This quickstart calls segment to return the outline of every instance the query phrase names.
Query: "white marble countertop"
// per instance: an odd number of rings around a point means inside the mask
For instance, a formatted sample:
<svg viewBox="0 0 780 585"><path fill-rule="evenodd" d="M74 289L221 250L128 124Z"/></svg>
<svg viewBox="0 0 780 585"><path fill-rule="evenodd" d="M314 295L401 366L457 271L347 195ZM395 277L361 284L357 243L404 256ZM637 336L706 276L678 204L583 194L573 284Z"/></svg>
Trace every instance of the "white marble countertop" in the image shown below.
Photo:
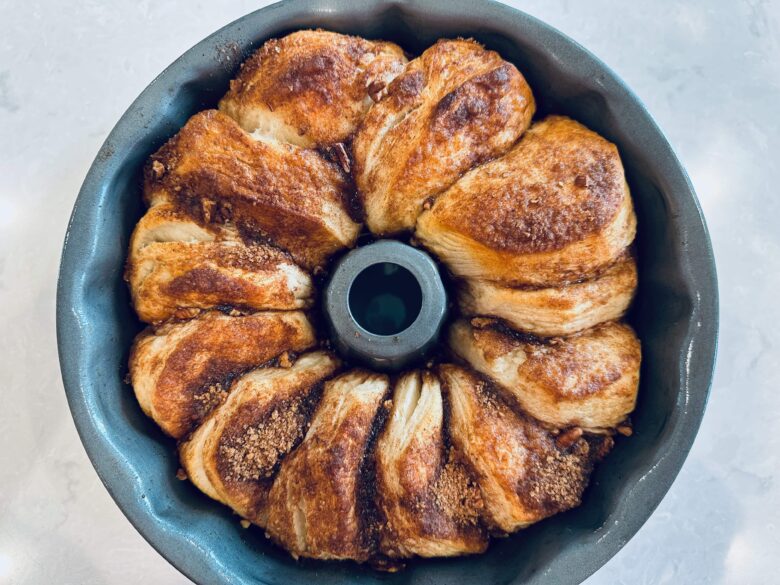
<svg viewBox="0 0 780 585"><path fill-rule="evenodd" d="M513 3L574 37L615 69L646 103L689 170L712 232L721 288L721 330L719 359L708 412L688 461L665 500L637 536L587 584L763 584L777 581L780 568L780 311L780 195L780 0L668 0L638 3L607 0L529 0ZM0 437L0 582L77 584L184 583L188 581L155 552L129 524L103 488L80 443L68 410L58 368L54 325L56 275L65 227L80 184L100 145L124 109L159 71L202 37L265 2L104 1L0 0L0 377Z"/></svg>

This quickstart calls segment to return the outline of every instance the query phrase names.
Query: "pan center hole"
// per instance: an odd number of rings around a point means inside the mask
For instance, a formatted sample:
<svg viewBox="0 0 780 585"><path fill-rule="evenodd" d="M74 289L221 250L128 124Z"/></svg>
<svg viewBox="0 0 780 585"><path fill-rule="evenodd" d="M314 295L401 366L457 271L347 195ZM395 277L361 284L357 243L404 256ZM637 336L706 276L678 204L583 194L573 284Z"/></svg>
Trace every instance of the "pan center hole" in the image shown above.
<svg viewBox="0 0 780 585"><path fill-rule="evenodd" d="M352 317L362 328L371 333L385 336L398 334L412 325L420 313L422 306L422 289L414 275L407 269L401 265L389 262L381 262L369 266L357 275L350 286L348 304Z"/></svg>

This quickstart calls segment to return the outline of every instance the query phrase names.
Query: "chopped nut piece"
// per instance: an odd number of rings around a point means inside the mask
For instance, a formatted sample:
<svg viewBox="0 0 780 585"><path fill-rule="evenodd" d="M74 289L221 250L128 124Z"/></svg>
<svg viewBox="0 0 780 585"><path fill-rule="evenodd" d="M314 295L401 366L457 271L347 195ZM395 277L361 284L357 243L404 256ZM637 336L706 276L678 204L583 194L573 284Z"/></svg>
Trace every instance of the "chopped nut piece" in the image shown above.
<svg viewBox="0 0 780 585"><path fill-rule="evenodd" d="M569 449L573 445L583 436L583 429L579 427L574 427L564 432L556 438L556 442L558 446L562 449Z"/></svg>
<svg viewBox="0 0 780 585"><path fill-rule="evenodd" d="M368 84L367 88L367 92L372 101L376 102L380 101L383 92L387 84L382 80L375 80Z"/></svg>
<svg viewBox="0 0 780 585"><path fill-rule="evenodd" d="M208 223L215 219L215 214L216 202L208 199L202 199L201 205L203 220Z"/></svg>
<svg viewBox="0 0 780 585"><path fill-rule="evenodd" d="M350 173L351 165L349 157L343 143L337 143L332 147L336 158L339 164L345 173Z"/></svg>
<svg viewBox="0 0 780 585"><path fill-rule="evenodd" d="M166 172L165 166L159 161L155 160L152 164L152 171L154 175L157 179L161 178Z"/></svg>
<svg viewBox="0 0 780 585"><path fill-rule="evenodd" d="M291 368L293 365L293 361L291 357L289 352L285 352L280 355L279 360L279 366L283 368Z"/></svg>
<svg viewBox="0 0 780 585"><path fill-rule="evenodd" d="M185 320L186 319L190 319L198 315L202 311L197 308L177 308L173 315L175 319Z"/></svg>
<svg viewBox="0 0 780 585"><path fill-rule="evenodd" d="M471 325L477 328L486 328L492 326L496 324L496 320L494 319L478 317L474 317L476 318L471 319Z"/></svg>

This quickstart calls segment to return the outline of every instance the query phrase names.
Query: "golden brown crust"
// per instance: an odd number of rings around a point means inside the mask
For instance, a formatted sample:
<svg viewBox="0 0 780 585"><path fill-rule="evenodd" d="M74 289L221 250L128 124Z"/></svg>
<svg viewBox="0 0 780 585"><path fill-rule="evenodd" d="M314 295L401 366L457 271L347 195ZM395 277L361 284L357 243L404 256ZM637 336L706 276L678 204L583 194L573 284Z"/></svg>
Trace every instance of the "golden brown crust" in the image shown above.
<svg viewBox="0 0 780 585"><path fill-rule="evenodd" d="M449 344L453 351L478 371L491 378L508 392L524 410L540 420L557 427L576 426L595 430L615 427L625 420L635 406L638 388L641 359L640 342L629 325L614 322L605 324L572 336L547 340L524 339L495 327L478 328L461 319L450 327Z"/></svg>
<svg viewBox="0 0 780 585"><path fill-rule="evenodd" d="M237 375L265 363L286 351L300 352L315 344L314 330L302 312L272 312L233 317L211 312L189 321L167 324L155 329L149 328L138 336L131 351L130 362L130 376L137 398L143 409L164 431L175 438L181 438L194 429L206 415L223 401L228 392L230 380Z"/></svg>
<svg viewBox="0 0 780 585"><path fill-rule="evenodd" d="M641 350L632 328L614 322L629 306L637 285L636 263L629 251L637 223L619 155L613 144L568 118L553 115L528 129L536 106L530 88L516 67L472 40L441 40L409 64L398 46L319 30L298 32L267 42L246 62L217 110L198 113L147 162L143 195L150 207L132 235L126 273L139 318L157 324L137 337L130 355L130 377L141 408L179 442L181 463L195 486L261 527L296 558L350 559L392 569L400 558L460 555L484 551L490 534L510 532L579 504L594 463L611 449L613 433L631 430L625 419L635 406ZM443 260L455 277L461 313L474 319L457 321L449 328L449 347L462 364L400 374L390 401L388 376L355 369L331 380L341 364L327 352L298 353L316 346L315 330L300 310L312 303L312 281L305 269L321 274L331 256L356 243L361 201L370 230L378 236L414 229L417 241Z"/></svg>
<svg viewBox="0 0 780 585"><path fill-rule="evenodd" d="M190 220L173 217L165 219L165 230L160 228L160 209L171 206L159 205L148 211L156 220L141 220L134 231L125 277L130 286L134 307L142 321L155 324L174 316L187 315L196 310L225 306L254 310L272 309L281 310L305 308L311 303L312 280L286 254L266 244L244 245L241 241L197 239L214 235L196 226L193 230ZM173 237L182 237L184 241L169 241ZM166 208L165 215L176 215Z"/></svg>
<svg viewBox="0 0 780 585"><path fill-rule="evenodd" d="M474 479L447 443L440 384L432 373L412 371L405 374L396 382L391 415L377 445L377 489L379 508L384 521L381 533L380 551L390 557L425 556L452 556L484 551L487 546L487 534L481 523L482 500Z"/></svg>
<svg viewBox="0 0 780 585"><path fill-rule="evenodd" d="M438 198L431 209L420 216L416 230L417 236L446 263L455 274L516 285L547 285L581 280L616 259L634 239L636 220L620 157L615 146L573 120L560 116L550 116L532 127L509 153L470 172Z"/></svg>
<svg viewBox="0 0 780 585"><path fill-rule="evenodd" d="M224 403L216 408L180 448L181 462L189 478L205 493L229 506L240 515L261 526L265 525L268 494L281 461L300 443L307 429L310 416L320 396L321 382L334 373L339 364L336 358L324 352L313 352L302 356L290 367L257 369L242 376L233 383L230 394Z"/></svg>
<svg viewBox="0 0 780 585"><path fill-rule="evenodd" d="M406 60L400 47L389 42L376 41L320 30L302 30L279 39L270 40L242 64L239 74L230 84L230 90L220 102L219 109L234 118L246 131L272 136L276 139L308 147L345 141L352 135L376 96L401 71Z"/></svg>
<svg viewBox="0 0 780 585"><path fill-rule="evenodd" d="M594 461L608 450L611 441L610 437L592 438L578 437L564 446L559 445L554 434L532 419L513 410L483 379L458 366L446 364L439 369L448 402L453 442L463 453L476 472L485 505L486 516L497 531L511 532L552 515L579 505Z"/></svg>
<svg viewBox="0 0 780 585"><path fill-rule="evenodd" d="M387 95L371 108L354 141L355 179L365 207L367 224L373 233L386 234L412 228L425 200L449 187L460 175L476 165L505 152L529 125L535 106L531 90L518 70L494 52L486 50L476 42L467 40L441 40L409 63L403 73L388 86Z"/></svg>
<svg viewBox="0 0 780 585"><path fill-rule="evenodd" d="M458 288L458 300L461 311L466 316L499 318L514 329L540 336L554 336L569 335L622 317L632 302L638 283L636 262L632 254L626 253L601 273L590 279L574 283L548 287L509 287L493 282L475 279L466 279Z"/></svg>
<svg viewBox="0 0 780 585"><path fill-rule="evenodd" d="M372 494L367 493L371 480L366 471L370 466L370 444L388 387L387 377L380 375L354 370L326 383L324 393L303 443L283 463L269 495L267 534L294 555L325 559L353 559L363 563L375 554L377 525L370 524Z"/></svg>
<svg viewBox="0 0 780 585"><path fill-rule="evenodd" d="M360 226L352 221L347 210L348 182L336 166L326 161L314 151L266 140L255 140L228 117L212 109L194 115L176 136L151 157L145 173L145 198L149 204L171 203L201 224L235 225L246 239L268 241L289 252L297 262L308 268L322 266L331 254L354 243Z"/></svg>

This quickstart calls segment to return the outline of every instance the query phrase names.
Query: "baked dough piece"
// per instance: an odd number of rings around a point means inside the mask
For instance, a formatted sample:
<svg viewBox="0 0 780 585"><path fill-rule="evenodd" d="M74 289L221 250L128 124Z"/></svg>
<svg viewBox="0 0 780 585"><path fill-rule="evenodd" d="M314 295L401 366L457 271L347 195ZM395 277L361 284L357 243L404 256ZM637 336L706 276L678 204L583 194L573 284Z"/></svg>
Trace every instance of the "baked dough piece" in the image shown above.
<svg viewBox="0 0 780 585"><path fill-rule="evenodd" d="M385 85L402 70L406 60L400 47L391 43L371 41L362 38L319 30L302 30L279 39L270 40L242 64L239 74L230 84L230 90L220 102L219 109L234 118L246 131L307 147L345 141L352 135L368 109Z"/></svg>
<svg viewBox="0 0 780 585"><path fill-rule="evenodd" d="M470 40L441 40L409 63L403 73L389 84L386 95L369 111L354 140L355 179L365 207L367 224L374 234L386 234L412 229L425 200L449 187L462 174L474 166L506 151L529 126L535 107L531 89L516 68L495 53Z"/></svg>
<svg viewBox="0 0 780 585"><path fill-rule="evenodd" d="M438 198L431 209L420 216L416 229L417 237L457 275L495 281L512 286L523 285L544 286L582 280L615 260L635 238L636 220L620 157L615 146L580 124L566 117L550 116L532 127L509 153L470 172Z"/></svg>
<svg viewBox="0 0 780 585"><path fill-rule="evenodd" d="M234 317L215 312L210 312L190 321L166 324L157 328L149 328L136 338L130 356L130 377L137 398L143 410L168 434L178 439L184 437L198 425L209 412L225 399L231 378L275 358L284 352L300 352L314 345L316 341L313 328L303 313L297 312L264 312Z"/></svg>
<svg viewBox="0 0 780 585"><path fill-rule="evenodd" d="M293 555L325 559L351 559L361 562L368 560L375 552L377 525L371 519L371 477L370 444L388 387L386 376L354 370L326 383L322 399L303 442L283 463L270 493L267 533Z"/></svg>
<svg viewBox="0 0 780 585"><path fill-rule="evenodd" d="M311 278L283 252L266 244L246 245L236 239L227 239L198 225L184 214L178 213L168 204L162 204L150 209L137 225L132 237L125 276L130 286L134 306L141 320L155 324L174 316L190 316L199 310L223 306L257 310L269 309L282 310L305 308L311 304L312 287Z"/></svg>
<svg viewBox="0 0 780 585"><path fill-rule="evenodd" d="M638 388L641 353L639 341L629 325L616 322L605 324L570 337L559 338L543 341L520 337L496 328L477 328L462 320L453 324L449 333L449 344L453 351L480 372L491 378L506 390L526 412L540 420L558 427L577 426L593 430L615 427L625 420L635 406Z"/></svg>
<svg viewBox="0 0 780 585"><path fill-rule="evenodd" d="M283 458L296 447L305 434L310 416L320 396L321 382L334 373L339 364L337 359L325 352L313 352L301 356L291 367L283 368L271 367L254 370L236 380L226 401L214 410L189 439L180 446L180 458L190 480L207 495L229 506L240 515L261 526L265 524L267 499L274 477Z"/></svg>
<svg viewBox="0 0 780 585"><path fill-rule="evenodd" d="M402 558L462 555L484 551L489 536L512 531L579 504L594 462L609 451L614 433L630 434L625 418L635 405L641 355L638 341L629 326L618 324L636 289L637 271L631 248L636 222L620 159L614 145L570 119L554 115L531 126L535 105L531 90L516 67L471 40L441 40L409 64L398 46L319 30L300 31L264 44L244 65L217 109L198 113L147 162L143 196L149 208L132 235L126 273L139 317L155 325L137 337L130 356L130 376L141 408L178 442L181 462L195 486L253 522L296 558L349 559L393 570ZM313 304L313 279L323 276L330 259L356 243L363 211L373 238L402 232L448 265L463 320L451 325L448 342L457 363L394 375L392 401L388 376L355 369L337 377L338 359L316 347L315 330L301 311Z"/></svg>
<svg viewBox="0 0 780 585"><path fill-rule="evenodd" d="M395 384L392 411L386 427L377 444L377 488L379 508L384 520L379 551L390 557L425 556L450 556L481 552L487 547L487 535L480 518L482 503L480 493L473 478L448 444L444 422L440 382L431 372L412 371L403 375Z"/></svg>
<svg viewBox="0 0 780 585"><path fill-rule="evenodd" d="M497 531L511 532L547 517L579 505L595 460L606 454L612 443L611 437L578 437L568 441L566 435L555 436L534 420L511 409L483 379L458 366L446 364L439 367L450 408L452 441L464 454L476 472L485 505L485 514Z"/></svg>
<svg viewBox="0 0 780 585"><path fill-rule="evenodd" d="M635 259L627 252L615 263L593 278L579 282L547 287L508 287L494 282L477 279L466 279L458 288L458 301L462 313L467 316L479 316L502 318L513 329L547 337L572 334L605 322L621 318L630 305L637 287L637 271Z"/></svg>
<svg viewBox="0 0 780 585"><path fill-rule="evenodd" d="M145 176L145 198L149 204L172 203L202 224L235 225L246 240L267 241L289 252L295 261L307 268L322 266L331 254L354 243L360 226L352 220L347 210L348 182L339 168L321 157L316 151L270 140L255 140L228 117L213 109L194 115L176 136L151 157Z"/></svg>
<svg viewBox="0 0 780 585"><path fill-rule="evenodd" d="M145 247L154 243L173 242L187 242L194 243L201 242L230 241L237 242L242 240L232 224L200 223L193 217L169 203L162 203L148 209L136 225L130 240L130 255L136 254Z"/></svg>

